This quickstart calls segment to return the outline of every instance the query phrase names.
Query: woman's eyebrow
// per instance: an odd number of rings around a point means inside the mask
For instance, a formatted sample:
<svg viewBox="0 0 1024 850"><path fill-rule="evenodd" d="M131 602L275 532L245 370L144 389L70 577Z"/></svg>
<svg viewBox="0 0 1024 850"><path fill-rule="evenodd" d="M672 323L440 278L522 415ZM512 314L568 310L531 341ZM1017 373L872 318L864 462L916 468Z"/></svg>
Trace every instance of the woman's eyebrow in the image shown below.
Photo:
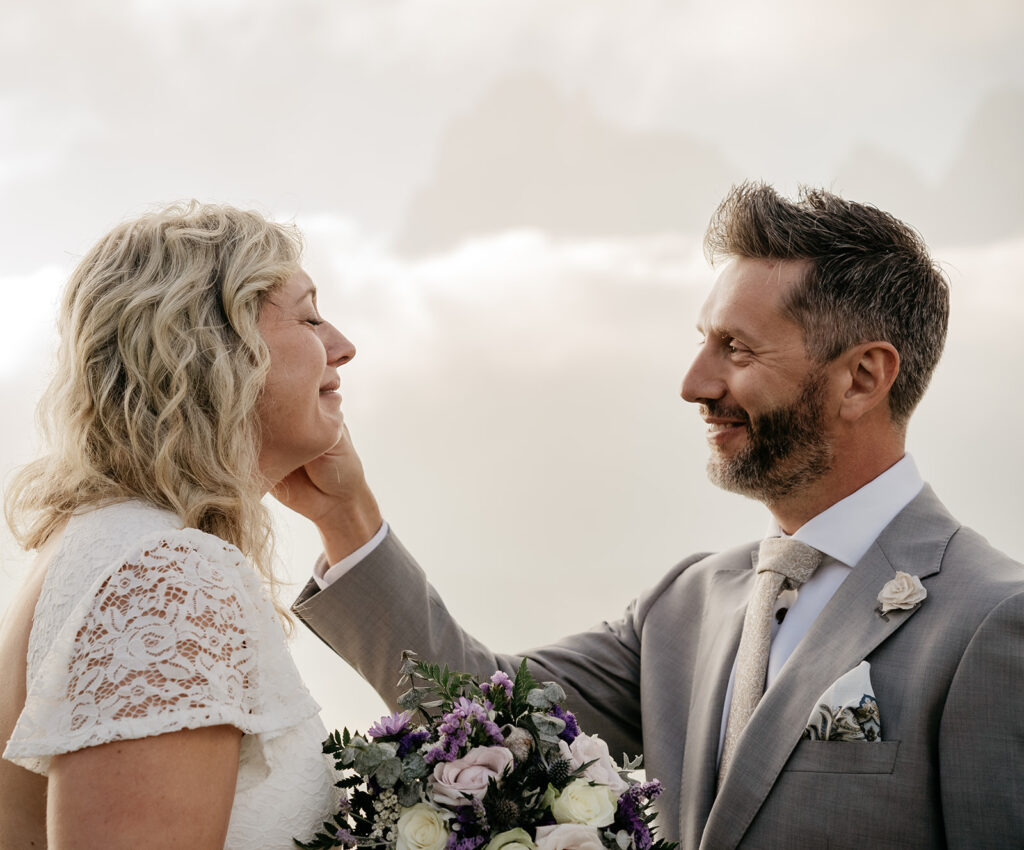
<svg viewBox="0 0 1024 850"><path fill-rule="evenodd" d="M297 304L304 300L311 295L315 303L317 291L315 285L311 284L296 299L294 303Z"/></svg>

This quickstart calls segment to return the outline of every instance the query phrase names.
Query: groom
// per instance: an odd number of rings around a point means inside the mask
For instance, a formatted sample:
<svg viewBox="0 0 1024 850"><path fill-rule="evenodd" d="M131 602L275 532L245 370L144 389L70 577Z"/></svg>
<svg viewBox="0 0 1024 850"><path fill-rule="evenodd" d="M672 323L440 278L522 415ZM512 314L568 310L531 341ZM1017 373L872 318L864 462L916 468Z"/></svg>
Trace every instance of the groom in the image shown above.
<svg viewBox="0 0 1024 850"><path fill-rule="evenodd" d="M622 619L525 653L537 678L562 682L584 729L607 739L612 752L644 753L646 770L665 784L659 813L662 835L686 848L782 847L1000 848L1024 844L1024 569L954 519L922 479L904 448L907 425L942 352L948 317L947 284L914 231L885 213L822 191L807 191L794 203L764 185L744 184L732 190L711 220L704 246L713 264L725 262L696 322L704 340L681 386L707 424L710 478L719 486L764 502L774 521L766 543L748 542L726 552L690 556L628 606ZM423 572L382 521L347 438L335 450L292 476L286 501L318 522L327 554L293 610L395 706L396 660L404 649L477 675L518 666L521 655L497 655L459 628Z"/></svg>

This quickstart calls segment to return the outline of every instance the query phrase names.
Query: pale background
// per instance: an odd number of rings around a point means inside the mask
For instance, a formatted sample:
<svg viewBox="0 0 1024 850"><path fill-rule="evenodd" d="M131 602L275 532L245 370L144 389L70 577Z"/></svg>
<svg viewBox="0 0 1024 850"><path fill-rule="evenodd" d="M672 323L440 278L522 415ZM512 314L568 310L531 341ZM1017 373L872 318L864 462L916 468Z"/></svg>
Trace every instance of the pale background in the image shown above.
<svg viewBox="0 0 1024 850"><path fill-rule="evenodd" d="M346 0L30 3L2 0L0 14L0 476L34 453L33 409L51 362L55 294L80 255L113 224L156 203L191 197L251 206L300 225L308 239L307 267L319 286L322 311L356 342L360 355L343 372L344 409L387 517L466 626L497 649L520 649L618 615L630 599L686 554L758 537L766 522L762 508L707 484L702 423L677 392L695 345L694 315L713 278L700 253L700 235L716 202L737 179L762 178L792 192L798 183L819 184L890 210L919 228L950 275L954 308L948 352L911 427L910 446L922 471L956 515L1021 560L1021 340L1024 252L1024 7L1016 0L898 2L571 0ZM302 629L293 650L329 725L368 726L382 706L365 684ZM280 512L279 554L295 591L319 550L312 529ZM28 566L5 536L0 539L0 599L8 599Z"/></svg>

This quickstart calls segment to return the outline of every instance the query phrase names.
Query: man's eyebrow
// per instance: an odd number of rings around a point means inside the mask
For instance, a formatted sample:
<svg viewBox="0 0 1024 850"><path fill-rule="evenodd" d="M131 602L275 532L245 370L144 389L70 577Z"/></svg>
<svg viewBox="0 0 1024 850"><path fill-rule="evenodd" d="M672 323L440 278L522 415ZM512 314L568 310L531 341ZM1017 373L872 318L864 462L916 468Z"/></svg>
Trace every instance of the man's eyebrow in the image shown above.
<svg viewBox="0 0 1024 850"><path fill-rule="evenodd" d="M712 337L720 339L736 339L750 341L754 339L754 335L740 327L732 326L733 327L717 326L712 323L705 323L699 320L696 325L697 332L706 337Z"/></svg>
<svg viewBox="0 0 1024 850"><path fill-rule="evenodd" d="M722 336L731 335L731 331L725 328L718 326L711 322L699 318L695 325L697 331L705 336Z"/></svg>

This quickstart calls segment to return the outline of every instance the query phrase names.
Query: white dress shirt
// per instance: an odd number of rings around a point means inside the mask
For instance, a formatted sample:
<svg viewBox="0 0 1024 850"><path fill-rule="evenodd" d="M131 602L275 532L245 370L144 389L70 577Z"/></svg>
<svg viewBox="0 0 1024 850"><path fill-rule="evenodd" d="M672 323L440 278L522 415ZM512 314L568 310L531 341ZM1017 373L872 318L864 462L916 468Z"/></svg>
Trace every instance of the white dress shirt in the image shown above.
<svg viewBox="0 0 1024 850"><path fill-rule="evenodd" d="M359 548L341 560L328 567L325 556L321 555L314 566L313 578L321 590L325 589L363 560L383 542L389 529L387 522L383 521L380 527L373 537Z"/></svg>
<svg viewBox="0 0 1024 850"><path fill-rule="evenodd" d="M888 524L921 490L923 482L911 456L907 453L902 459L870 482L805 523L791 536L824 553L822 565L800 589L783 592L776 605L776 622L772 627L772 640L765 689L771 686L788 659L833 595ZM724 702L719 751L724 738L735 675L735 660ZM765 537L786 536L772 518Z"/></svg>

